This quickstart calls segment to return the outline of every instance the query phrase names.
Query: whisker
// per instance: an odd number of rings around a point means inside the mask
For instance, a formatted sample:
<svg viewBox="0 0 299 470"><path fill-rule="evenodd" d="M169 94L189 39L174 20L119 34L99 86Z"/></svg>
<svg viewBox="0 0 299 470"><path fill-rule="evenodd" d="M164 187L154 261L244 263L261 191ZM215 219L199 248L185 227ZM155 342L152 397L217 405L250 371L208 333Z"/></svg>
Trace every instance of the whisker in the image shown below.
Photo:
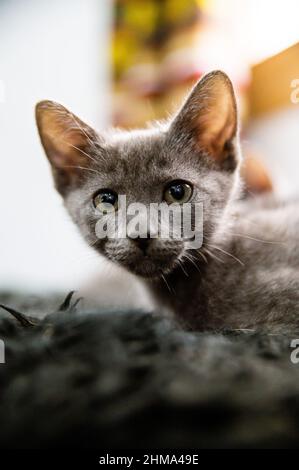
<svg viewBox="0 0 299 470"><path fill-rule="evenodd" d="M81 130L91 145L94 145L94 143L91 139L90 137L84 129L79 123L73 114L71 114L71 116L78 129Z"/></svg>
<svg viewBox="0 0 299 470"><path fill-rule="evenodd" d="M222 263L223 265L224 261L216 256L216 255L206 248L205 247L205 251L209 256L217 261Z"/></svg>
<svg viewBox="0 0 299 470"><path fill-rule="evenodd" d="M84 170L92 172L98 174L96 175L100 175L101 174L97 171L93 169L85 167L72 165L65 165L61 168L72 168Z"/></svg>
<svg viewBox="0 0 299 470"><path fill-rule="evenodd" d="M217 246L209 244L206 244L210 247L220 251L221 252L229 256L238 262L240 265L245 266L245 264L238 258L234 255L228 252Z"/></svg>
<svg viewBox="0 0 299 470"><path fill-rule="evenodd" d="M197 253L202 257L206 264L208 264L208 261L205 255L203 254L205 253L203 253L199 250Z"/></svg>
<svg viewBox="0 0 299 470"><path fill-rule="evenodd" d="M184 253L183 257L184 257L192 263L198 271L198 272L202 273L201 272L199 268L194 259L190 254L190 257L188 253Z"/></svg>
<svg viewBox="0 0 299 470"><path fill-rule="evenodd" d="M162 274L164 273L160 273L161 275L161 277L165 283L170 293L173 293L168 283L167 282L167 281L164 275Z"/></svg>
<svg viewBox="0 0 299 470"><path fill-rule="evenodd" d="M90 243L87 244L91 247L97 246L96 245L99 241L99 239L95 240L94 242Z"/></svg>
<svg viewBox="0 0 299 470"><path fill-rule="evenodd" d="M90 155L78 147L70 143L65 141L66 144L75 149L87 157L95 163L97 164L98 163L95 158L94 158Z"/></svg>
<svg viewBox="0 0 299 470"><path fill-rule="evenodd" d="M272 241L260 239L247 235L231 232L226 232L229 234L235 236L243 237L244 238L255 241L267 244L278 244L283 245L287 242L281 241Z"/></svg>
<svg viewBox="0 0 299 470"><path fill-rule="evenodd" d="M185 269L184 269L182 261L178 258L177 260L179 264L179 265L181 268L183 272L186 276L186 277L190 277L189 276Z"/></svg>
<svg viewBox="0 0 299 470"><path fill-rule="evenodd" d="M242 215L241 215L233 213L232 216L232 220L230 224L231 225L233 225L233 220L237 221L241 220L253 225L256 227L259 227L260 224L259 223L255 221L250 219L251 218L244 217L243 213Z"/></svg>

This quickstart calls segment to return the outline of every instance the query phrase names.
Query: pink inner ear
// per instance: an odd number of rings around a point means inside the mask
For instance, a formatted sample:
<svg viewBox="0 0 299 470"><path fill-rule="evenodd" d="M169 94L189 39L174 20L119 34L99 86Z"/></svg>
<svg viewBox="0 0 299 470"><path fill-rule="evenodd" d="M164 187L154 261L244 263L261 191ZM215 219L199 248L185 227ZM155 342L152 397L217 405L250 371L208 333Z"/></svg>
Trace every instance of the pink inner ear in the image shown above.
<svg viewBox="0 0 299 470"><path fill-rule="evenodd" d="M37 105L37 122L40 135L43 146L50 162L55 168L65 169L65 172L74 172L76 166L87 166L90 162L88 158L88 148L92 141L96 139L96 133L87 125L61 105L51 102L42 102Z"/></svg>
<svg viewBox="0 0 299 470"><path fill-rule="evenodd" d="M226 142L232 139L236 132L237 122L236 111L234 101L232 96L227 89L222 86L215 94L210 97L206 97L207 105L202 107L200 114L197 121L197 136L199 148L208 152L210 156L220 161L226 158L226 154L224 149Z"/></svg>
<svg viewBox="0 0 299 470"><path fill-rule="evenodd" d="M37 124L42 144L46 154L52 166L53 174L57 189L61 194L65 195L70 184L77 184L81 178L83 168L88 169L92 159L89 154L91 145L99 139L95 131L61 105L50 101L42 101L36 105L36 116Z"/></svg>
<svg viewBox="0 0 299 470"><path fill-rule="evenodd" d="M67 171L71 172L75 172L75 166L84 166L85 162L88 157L85 154L85 150L87 146L87 138L80 129L76 130L73 129L69 131L65 129L62 133L56 130L54 135L45 135L45 147L47 147L47 153L52 165L58 168L63 168Z"/></svg>

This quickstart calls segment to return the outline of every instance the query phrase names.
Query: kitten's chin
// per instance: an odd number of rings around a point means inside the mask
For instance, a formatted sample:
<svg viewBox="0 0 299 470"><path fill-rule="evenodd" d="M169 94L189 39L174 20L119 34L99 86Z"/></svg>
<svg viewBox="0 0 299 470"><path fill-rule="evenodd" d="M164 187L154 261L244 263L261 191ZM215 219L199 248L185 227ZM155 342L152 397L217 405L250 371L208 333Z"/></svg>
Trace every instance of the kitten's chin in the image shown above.
<svg viewBox="0 0 299 470"><path fill-rule="evenodd" d="M174 269L176 265L176 261L177 257L173 257L166 261L166 260L162 262L153 260L145 257L137 262L132 262L122 263L122 266L128 270L132 273L138 276L149 279L156 279L161 278L162 275L170 273Z"/></svg>

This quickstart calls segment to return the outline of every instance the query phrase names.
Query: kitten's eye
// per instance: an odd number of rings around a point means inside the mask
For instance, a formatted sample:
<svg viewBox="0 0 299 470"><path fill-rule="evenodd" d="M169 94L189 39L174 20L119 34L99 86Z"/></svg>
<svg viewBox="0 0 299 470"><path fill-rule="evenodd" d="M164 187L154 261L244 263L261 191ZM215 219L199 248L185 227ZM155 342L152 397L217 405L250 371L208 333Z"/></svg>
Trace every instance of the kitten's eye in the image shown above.
<svg viewBox="0 0 299 470"><path fill-rule="evenodd" d="M182 181L174 181L169 184L166 189L164 193L164 197L165 201L169 204L174 203L178 203L182 204L188 202L190 199L192 195L192 189L191 185Z"/></svg>
<svg viewBox="0 0 299 470"><path fill-rule="evenodd" d="M106 214L117 210L118 206L118 194L113 191L108 189L104 189L102 190L101 190L94 196L93 201L94 206L101 212L105 215Z"/></svg>

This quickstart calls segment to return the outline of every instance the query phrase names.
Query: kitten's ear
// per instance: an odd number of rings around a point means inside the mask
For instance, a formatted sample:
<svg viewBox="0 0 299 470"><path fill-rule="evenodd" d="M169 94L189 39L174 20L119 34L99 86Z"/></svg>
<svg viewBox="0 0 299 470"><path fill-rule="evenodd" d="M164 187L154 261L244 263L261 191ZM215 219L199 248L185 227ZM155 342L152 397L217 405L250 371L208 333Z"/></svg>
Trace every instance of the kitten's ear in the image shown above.
<svg viewBox="0 0 299 470"><path fill-rule="evenodd" d="M59 192L65 194L69 186L73 183L77 183L82 175L83 168L89 167L92 160L88 154L92 145L96 143L99 138L95 131L60 104L50 101L42 101L36 105L36 121L41 141L46 154L51 164L56 185Z"/></svg>
<svg viewBox="0 0 299 470"><path fill-rule="evenodd" d="M178 135L192 140L196 150L207 153L209 157L220 163L224 162L228 157L232 158L232 143L237 134L238 127L237 110L235 95L232 84L227 75L220 71L214 71L204 76L195 86L171 126L172 131Z"/></svg>

